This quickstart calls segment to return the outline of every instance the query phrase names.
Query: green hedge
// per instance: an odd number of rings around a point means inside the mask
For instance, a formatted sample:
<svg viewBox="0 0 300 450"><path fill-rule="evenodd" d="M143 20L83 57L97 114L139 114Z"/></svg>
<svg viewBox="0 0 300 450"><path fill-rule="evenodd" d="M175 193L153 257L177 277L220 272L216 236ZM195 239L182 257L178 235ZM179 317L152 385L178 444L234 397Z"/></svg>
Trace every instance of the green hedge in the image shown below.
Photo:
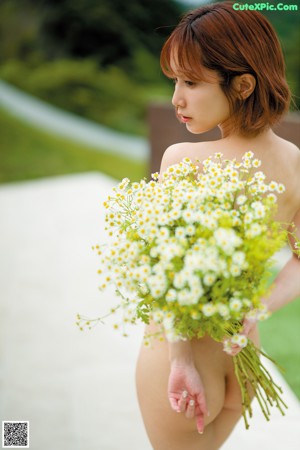
<svg viewBox="0 0 300 450"><path fill-rule="evenodd" d="M60 60L44 62L37 65L32 65L16 60L11 60L4 64L0 70L0 76L14 85L36 96L57 106L70 111L74 113L123 132L146 135L147 131L146 117L149 100L165 95L164 85L155 85L145 81L138 84L124 71L114 66L101 70L93 60ZM140 77L145 79L147 75L146 66L142 72L143 62L149 62L150 55L141 54L136 57L135 65L140 67L139 72Z"/></svg>

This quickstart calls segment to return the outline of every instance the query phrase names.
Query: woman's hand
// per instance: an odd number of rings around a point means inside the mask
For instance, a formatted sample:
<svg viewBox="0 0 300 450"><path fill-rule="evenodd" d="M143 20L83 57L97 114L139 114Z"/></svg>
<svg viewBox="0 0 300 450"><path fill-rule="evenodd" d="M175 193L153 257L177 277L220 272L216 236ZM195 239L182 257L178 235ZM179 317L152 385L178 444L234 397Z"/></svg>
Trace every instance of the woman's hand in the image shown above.
<svg viewBox="0 0 300 450"><path fill-rule="evenodd" d="M192 362L186 363L179 363L175 361L171 363L171 368L168 385L168 396L172 409L177 412L184 413L187 419L195 418L198 432L202 434L204 430L204 416L208 414L204 390L203 383L197 370Z"/></svg>
<svg viewBox="0 0 300 450"><path fill-rule="evenodd" d="M232 356L236 356L245 346L246 345L240 345L231 341L230 338L227 338L223 340L223 350L228 354ZM247 339L252 330L256 327L257 323L257 318L253 317L249 318L245 318L243 321L241 331L240 329L239 334Z"/></svg>

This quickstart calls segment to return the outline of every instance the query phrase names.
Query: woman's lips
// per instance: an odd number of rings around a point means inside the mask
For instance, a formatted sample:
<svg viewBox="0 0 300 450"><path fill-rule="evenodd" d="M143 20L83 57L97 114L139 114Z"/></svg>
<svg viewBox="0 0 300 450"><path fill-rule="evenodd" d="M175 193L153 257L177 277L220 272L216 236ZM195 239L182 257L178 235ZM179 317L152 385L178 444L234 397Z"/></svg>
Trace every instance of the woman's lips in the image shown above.
<svg viewBox="0 0 300 450"><path fill-rule="evenodd" d="M192 118L188 116L185 116L181 114L177 114L177 116L182 123L186 123L190 121Z"/></svg>

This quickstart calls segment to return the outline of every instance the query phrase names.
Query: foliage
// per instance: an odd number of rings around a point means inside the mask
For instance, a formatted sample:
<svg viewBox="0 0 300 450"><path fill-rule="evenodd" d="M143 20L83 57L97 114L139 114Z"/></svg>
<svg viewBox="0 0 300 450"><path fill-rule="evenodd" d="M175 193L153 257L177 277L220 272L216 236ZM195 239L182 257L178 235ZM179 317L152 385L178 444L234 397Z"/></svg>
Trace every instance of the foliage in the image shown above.
<svg viewBox="0 0 300 450"><path fill-rule="evenodd" d="M3 0L0 4L0 77L39 97L80 115L123 131L146 135L146 124L147 104L150 100L170 98L171 87L161 74L159 63L159 55L162 44L177 23L185 7L174 0L132 0L125 2L121 0ZM263 11L274 25L279 35L286 58L288 80L295 95L296 104L300 105L299 56L298 48L299 36L298 18L296 12L283 12L279 14Z"/></svg>
<svg viewBox="0 0 300 450"><path fill-rule="evenodd" d="M165 37L163 31L157 31L161 25L167 23L172 24L176 23L181 10L177 3L170 0L133 0L129 2L104 0L64 0L60 1L46 0L4 0L0 6L0 57L1 65L0 76L19 87L43 99L88 118L123 131L145 135L147 106L149 99L164 95L168 92L167 83L161 73L159 66L159 52Z"/></svg>
<svg viewBox="0 0 300 450"><path fill-rule="evenodd" d="M27 41L32 50L39 51L45 60L67 58L88 58L92 57L103 66L115 64L126 61L131 61L136 50L143 48L155 56L159 53L164 37L164 28L159 28L163 25L175 25L183 9L176 1L168 0L132 0L128 2L120 0L51 0L2 0L1 5L1 27L3 36L10 31L10 37L14 38L11 26L17 30L16 44L15 48L9 47L14 52L10 55L7 41L4 47L6 51L2 57L23 59L22 44L19 39L20 35L30 36Z"/></svg>
<svg viewBox="0 0 300 450"><path fill-rule="evenodd" d="M299 17L300 11L289 11L277 12L266 11L264 14L270 21L274 27L280 39L286 63L286 74L289 85L293 94L293 100L292 109L300 109L300 79L299 75L300 69L300 57L299 48L300 36Z"/></svg>
<svg viewBox="0 0 300 450"><path fill-rule="evenodd" d="M143 88L135 83L126 73L117 67L110 67L100 70L94 60L61 60L49 61L32 69L29 65L18 60L10 60L0 71L1 76L16 86L33 94L62 108L108 126L113 124L117 130L142 134L146 133L145 119L149 93L153 91L154 87L149 86L149 92L145 92Z"/></svg>
<svg viewBox="0 0 300 450"><path fill-rule="evenodd" d="M105 173L117 179L121 179L129 172L134 179L139 179L146 174L147 170L146 165L141 163L130 160L125 157L117 156L105 150L99 151L75 143L66 139L53 136L29 126L0 110L0 126L1 130L0 147L0 183L12 182L73 173L79 173L89 171Z"/></svg>
<svg viewBox="0 0 300 450"><path fill-rule="evenodd" d="M168 19L169 24L176 23L181 10L177 3L169 0L132 0L128 2L121 0L101 0L90 0L86 1L78 0L61 0L54 2L50 0L42 0L43 11L40 29L40 35L48 57L67 56L72 58L93 56L100 62L102 67L132 59L136 49L144 48L154 55L159 53L163 38L157 29Z"/></svg>

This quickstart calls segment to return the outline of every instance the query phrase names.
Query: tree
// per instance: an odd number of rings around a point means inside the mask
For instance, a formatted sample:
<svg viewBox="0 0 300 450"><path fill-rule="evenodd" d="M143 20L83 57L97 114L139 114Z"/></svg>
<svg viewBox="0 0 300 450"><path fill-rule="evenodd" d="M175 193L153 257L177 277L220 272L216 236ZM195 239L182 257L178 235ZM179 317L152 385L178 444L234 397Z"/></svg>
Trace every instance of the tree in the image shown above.
<svg viewBox="0 0 300 450"><path fill-rule="evenodd" d="M171 0L132 0L128 1L120 0L40 0L39 7L41 12L40 33L40 43L43 47L47 58L67 57L76 58L94 57L104 66L131 59L137 50L142 48L157 56L164 40L165 36L161 28L167 25L175 25L182 11L178 3Z"/></svg>

